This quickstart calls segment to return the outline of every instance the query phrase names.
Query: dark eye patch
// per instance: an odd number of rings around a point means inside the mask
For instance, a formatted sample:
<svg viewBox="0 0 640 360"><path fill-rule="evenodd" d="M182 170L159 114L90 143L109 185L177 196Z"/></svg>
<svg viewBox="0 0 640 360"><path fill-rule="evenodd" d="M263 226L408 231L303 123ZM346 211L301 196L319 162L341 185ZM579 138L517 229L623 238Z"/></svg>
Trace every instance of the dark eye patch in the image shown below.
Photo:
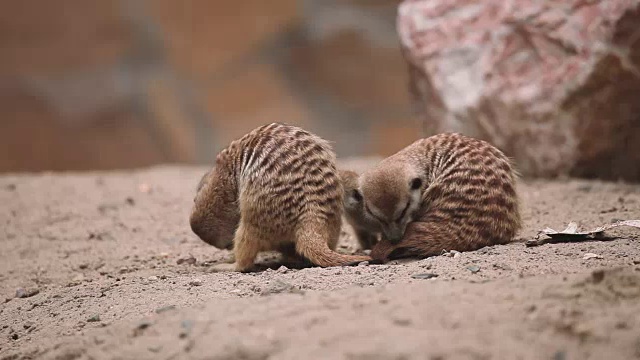
<svg viewBox="0 0 640 360"><path fill-rule="evenodd" d="M410 200L408 200L406 205L401 214L396 220L396 222L399 222L405 216L409 206L410 206Z"/></svg>
<svg viewBox="0 0 640 360"><path fill-rule="evenodd" d="M363 198L360 192L356 189L355 188L352 192L352 196L357 202L361 202L363 199Z"/></svg>
<svg viewBox="0 0 640 360"><path fill-rule="evenodd" d="M420 188L422 185L422 180L419 178L415 178L411 181L410 186L412 190L416 190Z"/></svg>
<svg viewBox="0 0 640 360"><path fill-rule="evenodd" d="M373 214L365 202L365 209L369 214L370 215L378 221L383 224L387 224L388 223L384 220L378 217L374 214Z"/></svg>

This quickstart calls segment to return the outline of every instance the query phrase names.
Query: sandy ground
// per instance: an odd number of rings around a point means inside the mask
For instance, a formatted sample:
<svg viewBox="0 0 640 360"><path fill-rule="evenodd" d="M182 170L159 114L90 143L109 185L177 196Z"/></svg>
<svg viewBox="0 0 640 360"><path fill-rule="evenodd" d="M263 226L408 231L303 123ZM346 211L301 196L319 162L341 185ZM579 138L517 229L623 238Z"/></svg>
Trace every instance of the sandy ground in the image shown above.
<svg viewBox="0 0 640 360"><path fill-rule="evenodd" d="M267 255L261 260L274 269L248 274L211 273L210 265L227 258L230 254L207 245L192 234L187 221L195 186L205 168L167 166L130 172L68 174L0 175L0 359L319 359L640 359L640 231L623 227L610 232L615 240L554 244L528 248L522 243L547 226L560 230L570 219L590 228L619 219L640 219L640 185L573 180L520 182L525 227L517 242L450 257L442 256L397 264L333 268L290 269L279 265L277 256ZM351 252L357 250L348 228L344 231L340 251ZM362 168L366 163L351 160L346 166ZM582 259L586 253L598 254L601 258Z"/></svg>

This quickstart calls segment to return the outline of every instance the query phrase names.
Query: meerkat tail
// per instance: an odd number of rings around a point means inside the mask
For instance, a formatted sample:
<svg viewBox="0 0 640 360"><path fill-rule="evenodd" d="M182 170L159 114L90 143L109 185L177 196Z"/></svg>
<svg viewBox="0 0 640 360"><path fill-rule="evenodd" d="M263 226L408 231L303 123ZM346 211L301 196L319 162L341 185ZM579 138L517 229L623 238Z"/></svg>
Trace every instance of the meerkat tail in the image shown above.
<svg viewBox="0 0 640 360"><path fill-rule="evenodd" d="M372 259L375 261L380 261L384 262L402 258L423 258L440 254L443 249L438 249L437 245L429 245L425 243L425 238L419 239L414 238L412 239L403 239L403 241L397 244L393 244L388 241L384 241L380 242L373 247L371 254Z"/></svg>
<svg viewBox="0 0 640 360"><path fill-rule="evenodd" d="M343 266L371 260L369 256L347 255L338 253L330 249L326 241L326 234L323 233L322 227L316 226L308 226L299 228L296 234L297 239L296 244L296 251L314 264L321 267Z"/></svg>

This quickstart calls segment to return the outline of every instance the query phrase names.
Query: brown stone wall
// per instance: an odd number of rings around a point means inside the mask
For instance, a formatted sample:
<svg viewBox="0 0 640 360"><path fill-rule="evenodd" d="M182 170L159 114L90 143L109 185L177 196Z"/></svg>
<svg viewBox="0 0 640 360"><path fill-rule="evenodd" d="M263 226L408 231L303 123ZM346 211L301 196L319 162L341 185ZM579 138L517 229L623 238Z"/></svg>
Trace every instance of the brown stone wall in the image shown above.
<svg viewBox="0 0 640 360"><path fill-rule="evenodd" d="M265 122L280 121L301 125L330 139L341 156L389 154L421 135L409 109L406 67L400 54L395 27L397 1L315 0L288 0L227 2L206 0L105 1L58 0L54 2L27 0L4 3L0 18L0 140L4 150L0 157L0 171L129 168L167 162L203 163L211 161L217 151L234 138Z"/></svg>

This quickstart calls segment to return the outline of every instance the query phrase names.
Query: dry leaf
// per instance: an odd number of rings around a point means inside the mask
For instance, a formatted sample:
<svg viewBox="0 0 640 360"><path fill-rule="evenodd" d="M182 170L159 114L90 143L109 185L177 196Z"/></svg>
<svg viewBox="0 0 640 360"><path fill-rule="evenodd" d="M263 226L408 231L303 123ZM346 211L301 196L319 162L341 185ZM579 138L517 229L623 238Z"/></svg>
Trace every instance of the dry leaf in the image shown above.
<svg viewBox="0 0 640 360"><path fill-rule="evenodd" d="M548 241L544 239L539 239L539 235L545 235L551 238L551 240L578 241L593 238L598 238L603 235L604 231L621 226L628 226L638 228L640 229L640 220L624 220L611 224L609 224L585 231L578 231L577 223L571 221L563 231L557 231L548 227L540 231L539 231L537 239L530 240L525 243L528 246L533 246L542 245Z"/></svg>

